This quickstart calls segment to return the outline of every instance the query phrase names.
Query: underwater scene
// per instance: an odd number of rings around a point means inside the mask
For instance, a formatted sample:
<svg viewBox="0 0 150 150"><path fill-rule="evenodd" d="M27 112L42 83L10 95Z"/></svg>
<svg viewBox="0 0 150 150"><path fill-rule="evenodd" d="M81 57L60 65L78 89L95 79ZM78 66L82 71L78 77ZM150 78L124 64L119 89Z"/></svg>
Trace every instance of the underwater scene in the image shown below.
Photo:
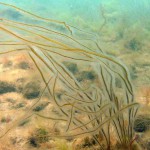
<svg viewBox="0 0 150 150"><path fill-rule="evenodd" d="M0 150L150 150L150 0L29 0L0 0Z"/></svg>

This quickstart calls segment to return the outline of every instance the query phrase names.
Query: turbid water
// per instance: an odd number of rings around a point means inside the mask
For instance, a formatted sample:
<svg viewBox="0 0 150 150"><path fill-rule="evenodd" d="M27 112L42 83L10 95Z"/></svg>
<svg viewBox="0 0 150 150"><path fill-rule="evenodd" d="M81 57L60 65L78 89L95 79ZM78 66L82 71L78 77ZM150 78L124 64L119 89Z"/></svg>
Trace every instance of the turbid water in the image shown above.
<svg viewBox="0 0 150 150"><path fill-rule="evenodd" d="M131 149L145 149L149 150L150 120L150 52L150 0L95 0L47 0L0 0L0 104L0 126L1 132L0 137L0 150L13 149L24 150L33 149L74 150L111 149L116 150Z"/></svg>

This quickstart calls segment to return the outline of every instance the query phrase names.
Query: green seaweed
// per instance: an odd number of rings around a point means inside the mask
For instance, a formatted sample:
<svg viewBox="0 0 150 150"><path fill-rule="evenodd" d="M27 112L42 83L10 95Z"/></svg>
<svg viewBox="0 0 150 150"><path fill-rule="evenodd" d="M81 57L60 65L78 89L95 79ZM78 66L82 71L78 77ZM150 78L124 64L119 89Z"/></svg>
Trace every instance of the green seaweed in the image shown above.
<svg viewBox="0 0 150 150"><path fill-rule="evenodd" d="M125 47L133 51L139 51L142 47L141 43L137 40L134 38L132 39L127 43L126 42Z"/></svg>
<svg viewBox="0 0 150 150"><path fill-rule="evenodd" d="M139 116L135 119L134 126L134 130L137 132L145 132L150 129L150 117L142 115L140 116Z"/></svg>
<svg viewBox="0 0 150 150"><path fill-rule="evenodd" d="M32 137L31 135L28 139L29 144L34 147L39 147L41 143L44 143L49 141L49 139L46 135L48 134L48 130L47 132L46 129L42 128L37 128L39 129L36 129L32 135Z"/></svg>
<svg viewBox="0 0 150 150"><path fill-rule="evenodd" d="M75 74L79 71L78 70L77 64L73 63L67 62L64 61L63 63L68 69L68 70L74 74Z"/></svg>
<svg viewBox="0 0 150 150"><path fill-rule="evenodd" d="M3 94L11 92L16 92L17 91L16 86L11 83L3 82L5 81L0 81L0 94Z"/></svg>
<svg viewBox="0 0 150 150"><path fill-rule="evenodd" d="M80 82L84 80L92 80L96 79L96 75L94 71L84 71L80 72L77 78L78 81Z"/></svg>
<svg viewBox="0 0 150 150"><path fill-rule="evenodd" d="M26 105L23 103L18 103L17 105L13 106L13 108L18 109L24 107Z"/></svg>
<svg viewBox="0 0 150 150"><path fill-rule="evenodd" d="M29 69L30 67L31 66L27 63L29 62L23 61L18 64L18 68L25 70Z"/></svg>
<svg viewBox="0 0 150 150"><path fill-rule="evenodd" d="M42 109L46 109L44 108L49 104L47 103L45 104L41 103L43 104L37 106L32 110L38 112L44 110Z"/></svg>
<svg viewBox="0 0 150 150"><path fill-rule="evenodd" d="M32 82L27 83L23 89L22 92L24 97L30 100L31 99L38 98L40 94L40 86L39 82L32 81Z"/></svg>

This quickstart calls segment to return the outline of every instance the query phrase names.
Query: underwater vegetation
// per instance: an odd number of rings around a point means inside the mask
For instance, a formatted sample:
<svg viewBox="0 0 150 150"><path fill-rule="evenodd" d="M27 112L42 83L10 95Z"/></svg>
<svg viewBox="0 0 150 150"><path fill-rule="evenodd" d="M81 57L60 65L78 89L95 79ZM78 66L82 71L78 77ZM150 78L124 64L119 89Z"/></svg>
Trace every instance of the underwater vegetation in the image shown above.
<svg viewBox="0 0 150 150"><path fill-rule="evenodd" d="M13 85L9 83L0 81L0 94L11 92L12 92L16 91L16 87Z"/></svg>
<svg viewBox="0 0 150 150"><path fill-rule="evenodd" d="M99 149L108 150L112 149L111 135L113 134L117 142L122 148L131 149L135 136L133 128L134 126L134 122L138 108L138 103L135 102L133 89L129 73L124 64L115 58L109 56L101 50L97 42L98 38L95 34L86 32L81 30L76 27L69 25L64 22L49 19L41 17L11 5L2 3L0 2L1 5L16 11L22 15L30 18L30 22L15 21L4 17L0 19L0 32L1 38L0 45L6 45L0 50L0 55L3 56L8 54L12 55L18 53L23 53L29 56L34 65L37 69L44 85L42 89L37 83L27 84L23 95L28 99L37 98L33 105L19 118L6 127L6 129L1 131L0 138L4 137L22 122L29 118L32 119L33 116L38 116L44 120L48 120L52 124L65 127L60 133L48 131L44 129L37 130L35 136L29 139L30 144L37 148L38 144L37 141L42 142L48 141L49 138L68 138L73 137L75 138L87 135L92 137L93 142L89 144L84 144L90 146L96 143ZM45 104L39 105L45 92L48 92L49 96L49 101L55 109L47 111L47 113L42 113L42 109L47 106ZM24 62L18 66L24 70L30 67ZM129 46L135 49L134 43L130 43ZM100 137L106 142L101 142ZM15 90L11 86L9 90ZM40 135L40 137L36 138L36 134ZM8 85L1 83L4 87ZM35 25L34 21L39 24ZM57 96L58 92L61 96ZM25 92L30 91L31 86L31 92Z"/></svg>
<svg viewBox="0 0 150 150"><path fill-rule="evenodd" d="M125 47L134 51L137 51L141 49L141 43L135 39L134 38L130 40L125 46Z"/></svg>
<svg viewBox="0 0 150 150"><path fill-rule="evenodd" d="M150 127L150 118L147 116L143 116L141 115L140 117L139 115L135 121L134 126L135 131L140 132L142 132L148 130Z"/></svg>
<svg viewBox="0 0 150 150"><path fill-rule="evenodd" d="M40 84L37 82L31 82L27 83L22 91L24 97L28 99L32 99L37 98L40 94Z"/></svg>

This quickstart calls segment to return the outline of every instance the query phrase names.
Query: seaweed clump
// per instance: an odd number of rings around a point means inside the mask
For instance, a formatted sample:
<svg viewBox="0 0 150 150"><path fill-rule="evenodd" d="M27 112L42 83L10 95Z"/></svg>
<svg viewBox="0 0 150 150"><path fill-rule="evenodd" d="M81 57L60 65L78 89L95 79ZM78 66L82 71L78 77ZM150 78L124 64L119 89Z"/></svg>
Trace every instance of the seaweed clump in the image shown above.
<svg viewBox="0 0 150 150"><path fill-rule="evenodd" d="M78 72L78 68L76 63L65 62L64 60L63 64L68 68L68 70L74 74L76 74Z"/></svg>
<svg viewBox="0 0 150 150"><path fill-rule="evenodd" d="M78 81L80 82L84 80L95 80L96 78L96 73L95 75L94 71L83 71L81 72L80 72L77 78Z"/></svg>
<svg viewBox="0 0 150 150"><path fill-rule="evenodd" d="M133 51L139 51L141 48L142 47L141 44L137 39L134 38L132 39L127 43L126 42L125 47Z"/></svg>
<svg viewBox="0 0 150 150"><path fill-rule="evenodd" d="M30 65L27 63L29 62L23 61L19 63L18 67L21 69L25 70L30 69Z"/></svg>
<svg viewBox="0 0 150 150"><path fill-rule="evenodd" d="M50 141L49 140L49 138L45 135L48 135L48 131L47 133L46 129L42 128L38 128L40 129L36 129L34 133L33 133L31 137L28 138L28 141L31 146L36 147L40 147L40 144L43 143Z"/></svg>
<svg viewBox="0 0 150 150"><path fill-rule="evenodd" d="M138 116L135 121L134 124L134 130L137 132L145 132L149 130L150 128L150 117L141 115L142 116Z"/></svg>
<svg viewBox="0 0 150 150"><path fill-rule="evenodd" d="M3 94L11 92L16 92L17 90L15 86L15 85L12 84L7 82L1 81L0 82L0 94Z"/></svg>
<svg viewBox="0 0 150 150"><path fill-rule="evenodd" d="M22 92L24 97L28 99L34 99L38 97L39 97L40 93L40 84L39 83L34 81L35 82L30 82L25 85L25 87L24 87Z"/></svg>
<svg viewBox="0 0 150 150"><path fill-rule="evenodd" d="M59 135L54 132L44 132L44 138L39 142L47 141L47 137L79 137L88 134L90 134L100 148L110 150L112 146L111 136L113 127L114 131L114 140L118 141L123 146L131 150L131 144L134 137L133 123L138 109L138 104L134 100L134 95L132 85L130 81L128 70L126 69L125 65L115 58L109 56L101 51L97 43L93 45L93 40L78 40L82 37L90 37L86 39L94 39L97 37L95 34L86 32L60 21L43 18L11 5L5 4L0 2L0 4L15 9L21 13L26 14L36 21L36 25L32 22L25 23L20 21L14 21L3 18L0 22L0 28L3 33L4 41L0 43L3 44L8 45L8 49L0 52L0 54L16 53L26 52L36 67L45 85L42 89L35 83L28 83L24 89L24 97L29 99L38 98L18 122L30 117L37 116L50 122L61 126L63 124L60 135ZM42 97L45 92L48 92L50 96L50 103L55 108L48 111L46 113L36 113L32 111L38 103L42 101ZM79 83L78 77L83 75L88 80L92 80L92 82L86 84L81 81ZM35 138L31 138L30 141L36 148L37 144ZM7 132L11 130L10 127L3 132L1 132L1 137L5 136ZM102 145L99 138L102 133L105 146ZM61 100L56 96L60 91L64 91L61 94ZM71 65L65 65L63 61L70 62ZM92 68L90 71L94 72L94 73L82 71ZM9 49L11 44L16 45L13 49ZM76 64L80 64L81 69L77 68ZM115 85L118 80L120 85ZM130 44L135 50L134 44ZM78 74L78 72L82 72L82 74ZM62 28L65 30L60 30Z"/></svg>

